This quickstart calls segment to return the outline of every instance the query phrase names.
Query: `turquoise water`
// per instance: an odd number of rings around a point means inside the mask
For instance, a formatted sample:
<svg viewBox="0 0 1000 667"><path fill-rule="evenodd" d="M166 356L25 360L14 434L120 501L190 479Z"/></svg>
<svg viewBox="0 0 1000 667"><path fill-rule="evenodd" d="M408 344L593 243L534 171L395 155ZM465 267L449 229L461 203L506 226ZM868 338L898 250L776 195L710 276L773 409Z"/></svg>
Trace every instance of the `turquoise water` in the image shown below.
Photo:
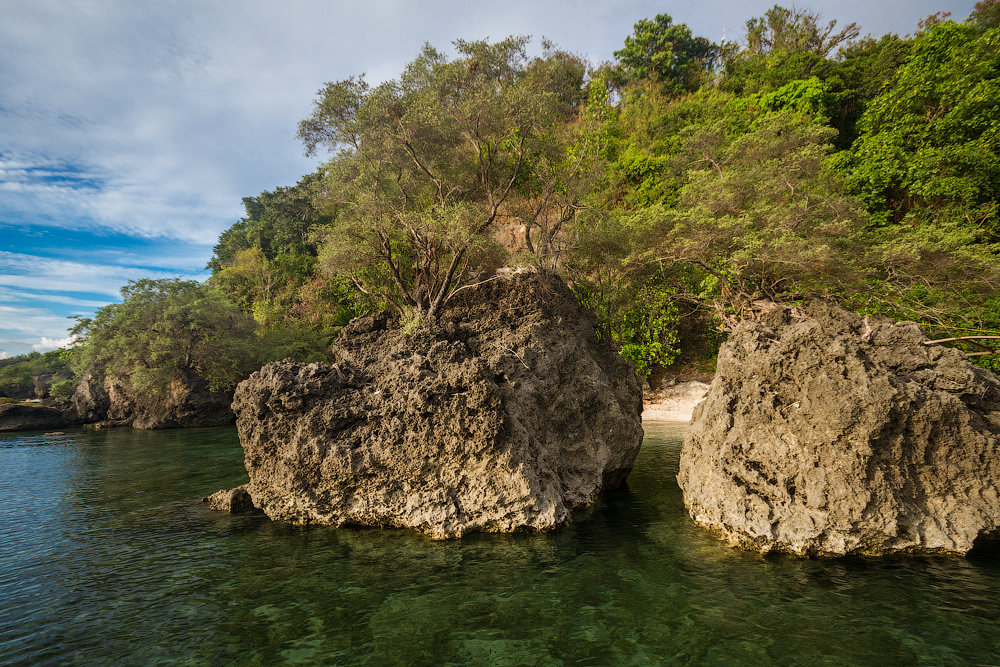
<svg viewBox="0 0 1000 667"><path fill-rule="evenodd" d="M602 665L1000 665L1000 560L997 556L819 560L767 557L730 550L687 520L675 480L682 428L651 424L628 488L577 514L569 527L549 535L483 535L439 543L403 530L302 529L256 517L237 517L210 512L199 497L245 482L241 450L234 429L70 431L66 436L0 435L0 665Z"/></svg>

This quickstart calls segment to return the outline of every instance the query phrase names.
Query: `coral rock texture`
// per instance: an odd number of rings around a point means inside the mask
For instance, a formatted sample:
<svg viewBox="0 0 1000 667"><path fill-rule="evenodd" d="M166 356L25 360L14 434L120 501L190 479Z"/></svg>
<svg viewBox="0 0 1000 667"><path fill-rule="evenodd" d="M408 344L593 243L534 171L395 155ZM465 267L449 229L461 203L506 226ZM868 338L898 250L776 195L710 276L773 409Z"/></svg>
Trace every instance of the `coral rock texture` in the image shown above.
<svg viewBox="0 0 1000 667"><path fill-rule="evenodd" d="M968 552L977 539L994 540L1000 535L1000 383L993 374L968 362L961 351L927 343L918 324L866 319L819 299L797 309L777 308L760 323L741 323L720 351L716 375L706 400L697 408L683 447L678 479L692 519L718 532L733 545L763 552L774 551L803 555L884 554L894 552Z"/></svg>
<svg viewBox="0 0 1000 667"><path fill-rule="evenodd" d="M641 443L641 392L633 371L605 342L596 339L593 316L579 305L565 284L549 275L517 274L466 289L446 311L406 334L388 313L357 319L342 332L334 349L336 364L270 363L238 386L233 404L250 480L247 488L255 504L272 518L297 523L411 527L439 538L458 537L469 531L549 530L568 520L571 509L590 504L601 491L618 487L629 473Z"/></svg>

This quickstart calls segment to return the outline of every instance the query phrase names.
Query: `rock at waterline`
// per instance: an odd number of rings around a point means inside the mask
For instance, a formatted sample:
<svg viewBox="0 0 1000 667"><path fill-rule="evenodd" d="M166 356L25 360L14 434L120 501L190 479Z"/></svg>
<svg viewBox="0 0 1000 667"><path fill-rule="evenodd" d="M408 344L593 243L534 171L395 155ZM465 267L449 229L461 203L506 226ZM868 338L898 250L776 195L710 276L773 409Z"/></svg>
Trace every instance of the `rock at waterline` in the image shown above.
<svg viewBox="0 0 1000 667"><path fill-rule="evenodd" d="M885 554L895 552L968 552L977 538L1000 539L1000 382L993 374L968 362L960 351L923 343L927 340L918 324L865 319L831 303L816 300L799 309L776 308L762 323L741 323L720 350L716 374L706 401L695 410L692 426L683 445L678 479L692 519L720 533L731 544L763 552L773 551L804 555Z"/></svg>
<svg viewBox="0 0 1000 667"><path fill-rule="evenodd" d="M0 404L0 432L16 431L47 430L62 427L66 425L62 412L55 408L39 405L11 404Z"/></svg>
<svg viewBox="0 0 1000 667"><path fill-rule="evenodd" d="M246 489L246 484L231 490L222 489L211 495L202 499L202 502L209 504L209 508L213 510L226 512L234 514L249 513L258 513L260 510L254 506L253 501Z"/></svg>
<svg viewBox="0 0 1000 667"><path fill-rule="evenodd" d="M386 314L357 319L342 332L335 347L336 365L283 362L269 364L239 385L233 404L250 480L247 489L255 504L273 519L302 523L413 527L438 538L458 537L469 531L549 530L567 521L571 509L592 503L600 492L618 487L629 473L641 443L641 391L631 366L595 335L595 322L560 279L548 276L521 274L466 289L438 320L426 322L409 336Z"/></svg>

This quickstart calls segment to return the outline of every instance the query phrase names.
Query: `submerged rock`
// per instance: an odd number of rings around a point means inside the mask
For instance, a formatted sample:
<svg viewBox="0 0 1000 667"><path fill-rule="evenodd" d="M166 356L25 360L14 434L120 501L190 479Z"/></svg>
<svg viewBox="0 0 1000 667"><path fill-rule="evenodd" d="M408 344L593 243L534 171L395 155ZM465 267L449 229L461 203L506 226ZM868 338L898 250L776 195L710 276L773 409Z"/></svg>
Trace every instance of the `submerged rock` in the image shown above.
<svg viewBox="0 0 1000 667"><path fill-rule="evenodd" d="M630 472L641 442L641 392L632 368L595 334L595 321L559 279L530 274L498 279L467 290L439 319L425 322L409 336L387 313L357 320L343 330L334 349L337 364L270 363L238 386L233 404L250 480L247 488L255 505L273 518L296 523L413 527L438 538L457 537L469 531L549 530L568 520L570 509L591 503L600 492L618 487Z"/></svg>
<svg viewBox="0 0 1000 667"><path fill-rule="evenodd" d="M222 511L234 514L247 513L256 513L261 511L253 505L253 501L246 488L246 484L231 490L222 489L211 495L202 499L202 502L208 503L211 510Z"/></svg>
<svg viewBox="0 0 1000 667"><path fill-rule="evenodd" d="M764 323L741 323L720 350L716 375L706 400L696 410L682 450L678 479L692 519L719 532L729 543L753 550L786 552L801 555L883 554L902 551L968 553L976 540L1000 538L1000 382L993 374L968 362L960 351L930 344L917 324L865 319L826 301L815 301L798 310L778 309Z"/></svg>

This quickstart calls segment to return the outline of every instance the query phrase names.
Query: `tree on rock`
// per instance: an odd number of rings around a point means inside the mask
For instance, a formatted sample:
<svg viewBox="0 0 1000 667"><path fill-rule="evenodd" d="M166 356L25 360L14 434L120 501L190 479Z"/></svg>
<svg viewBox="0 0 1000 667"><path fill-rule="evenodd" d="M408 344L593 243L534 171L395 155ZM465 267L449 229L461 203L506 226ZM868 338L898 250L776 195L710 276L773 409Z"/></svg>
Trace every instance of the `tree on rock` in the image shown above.
<svg viewBox="0 0 1000 667"><path fill-rule="evenodd" d="M458 289L475 281L480 271L497 265L502 252L491 233L501 223L520 225L531 248L533 229L546 231L572 217L586 191L585 172L592 164L593 147L567 139L563 128L583 104L583 61L548 47L544 58L528 59L525 38L511 38L497 43L456 41L459 58L452 61L428 45L398 78L373 88L361 77L328 83L319 93L312 116L300 123L299 134L310 156L321 147L333 152L317 201L334 219L322 232L321 265L328 273L348 277L361 292L386 300L401 313L408 310L420 317L436 314ZM547 234L537 235L534 250L543 261L554 250Z"/></svg>

